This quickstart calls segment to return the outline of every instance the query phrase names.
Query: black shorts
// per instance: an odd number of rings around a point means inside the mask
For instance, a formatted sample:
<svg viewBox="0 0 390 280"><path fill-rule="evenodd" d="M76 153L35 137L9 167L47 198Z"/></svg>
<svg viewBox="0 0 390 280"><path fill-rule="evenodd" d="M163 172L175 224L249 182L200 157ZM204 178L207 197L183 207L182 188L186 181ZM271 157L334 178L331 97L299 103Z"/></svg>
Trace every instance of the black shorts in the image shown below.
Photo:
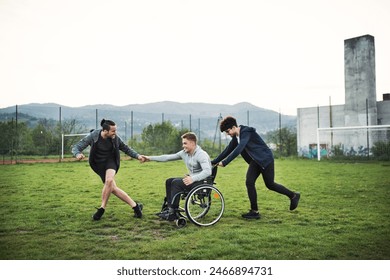
<svg viewBox="0 0 390 280"><path fill-rule="evenodd" d="M91 167L96 174L99 175L103 183L105 183L106 170L111 169L115 169L113 170L118 171L118 167L114 158L110 158L105 162L99 163L95 163L91 165Z"/></svg>

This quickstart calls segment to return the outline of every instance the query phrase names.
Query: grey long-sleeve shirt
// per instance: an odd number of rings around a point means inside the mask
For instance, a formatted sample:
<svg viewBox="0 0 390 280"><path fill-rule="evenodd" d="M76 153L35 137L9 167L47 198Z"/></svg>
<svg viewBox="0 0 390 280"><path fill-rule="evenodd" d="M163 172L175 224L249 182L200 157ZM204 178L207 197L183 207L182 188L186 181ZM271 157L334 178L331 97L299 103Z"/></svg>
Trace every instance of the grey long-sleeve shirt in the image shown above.
<svg viewBox="0 0 390 280"><path fill-rule="evenodd" d="M149 156L150 160L155 161L163 162L176 160L183 159L189 172L189 174L194 181L200 181L205 179L211 175L212 170L211 165L211 161L209 155L201 147L197 145L195 149L193 154L191 155L182 150L174 154L170 154L158 156Z"/></svg>

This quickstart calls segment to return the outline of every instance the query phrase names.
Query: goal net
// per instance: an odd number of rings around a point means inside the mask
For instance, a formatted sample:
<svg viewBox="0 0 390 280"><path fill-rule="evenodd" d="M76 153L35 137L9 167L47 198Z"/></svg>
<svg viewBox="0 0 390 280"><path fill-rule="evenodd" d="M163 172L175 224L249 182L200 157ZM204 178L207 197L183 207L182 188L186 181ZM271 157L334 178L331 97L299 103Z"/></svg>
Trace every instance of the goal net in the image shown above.
<svg viewBox="0 0 390 280"><path fill-rule="evenodd" d="M382 158L389 159L390 155L390 125L372 125L370 126L333 127L321 128L317 128L317 143L313 143L311 147L316 153L318 160L322 157L333 157L337 156L352 157L362 157L382 159Z"/></svg>
<svg viewBox="0 0 390 280"><path fill-rule="evenodd" d="M84 137L90 133L82 133L80 134L62 134L61 143L62 148L61 153L61 159L64 159L65 155L66 156L72 157L73 156L71 152L73 145L77 143L82 137Z"/></svg>

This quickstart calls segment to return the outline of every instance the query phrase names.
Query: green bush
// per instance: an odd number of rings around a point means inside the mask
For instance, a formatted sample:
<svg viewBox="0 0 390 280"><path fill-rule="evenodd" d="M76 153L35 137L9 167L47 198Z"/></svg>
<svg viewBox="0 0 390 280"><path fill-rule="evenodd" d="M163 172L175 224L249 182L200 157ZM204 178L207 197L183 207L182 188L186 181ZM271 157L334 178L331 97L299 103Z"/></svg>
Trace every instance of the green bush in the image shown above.
<svg viewBox="0 0 390 280"><path fill-rule="evenodd" d="M372 152L375 158L379 160L390 160L390 142L386 142L380 141L374 144L372 148Z"/></svg>

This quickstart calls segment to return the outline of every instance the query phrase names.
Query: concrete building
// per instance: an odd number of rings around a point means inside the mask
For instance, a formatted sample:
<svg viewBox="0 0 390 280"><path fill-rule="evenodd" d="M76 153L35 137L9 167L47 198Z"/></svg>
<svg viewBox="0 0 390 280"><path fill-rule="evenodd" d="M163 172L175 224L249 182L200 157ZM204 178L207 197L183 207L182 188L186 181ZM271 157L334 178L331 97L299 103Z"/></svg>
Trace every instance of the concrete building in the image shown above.
<svg viewBox="0 0 390 280"><path fill-rule="evenodd" d="M298 155L308 157L317 157L317 128L338 127L348 127L382 125L390 125L390 94L383 94L383 101L376 101L375 53L374 36L368 35L359 37L348 39L344 41L344 62L345 84L345 105L334 105L306 108L299 108L297 111L297 135ZM373 130L361 129L357 130L353 129L347 130L329 131L320 134L320 148L321 156L328 155L335 152L335 149L344 154L356 154L363 155L368 154L372 145L379 141L389 141L390 135L390 130Z"/></svg>

